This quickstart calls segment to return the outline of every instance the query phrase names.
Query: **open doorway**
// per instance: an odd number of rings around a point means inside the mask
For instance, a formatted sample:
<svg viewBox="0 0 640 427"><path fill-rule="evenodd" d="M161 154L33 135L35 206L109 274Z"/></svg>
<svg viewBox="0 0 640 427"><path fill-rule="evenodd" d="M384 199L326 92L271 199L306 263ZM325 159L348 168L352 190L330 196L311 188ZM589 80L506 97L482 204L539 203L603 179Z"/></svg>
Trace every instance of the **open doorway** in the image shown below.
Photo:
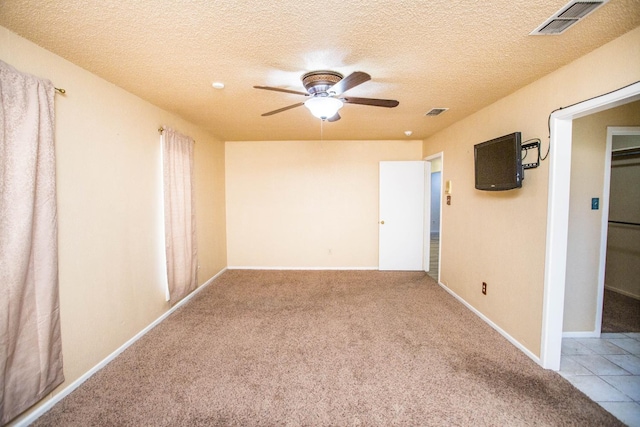
<svg viewBox="0 0 640 427"><path fill-rule="evenodd" d="M636 359L640 352L640 334L634 332L640 322L640 195L640 145L634 141L621 141L615 137L631 133L632 127L615 127L610 125L640 125L640 101L635 101L572 120L572 157L564 304L564 318L560 373L572 384L621 420L628 422L627 406L620 406L611 402L633 401L633 388L625 388L625 384L640 384L640 371L625 362ZM621 382L611 378L625 378ZM637 404L634 411L639 414Z"/></svg>
<svg viewBox="0 0 640 427"><path fill-rule="evenodd" d="M550 165L547 234L546 254L544 283L543 324L541 346L541 365L548 369L558 370L560 366L565 296L565 283L567 271L567 253L569 218L569 204L571 185L572 123L574 119L639 100L640 96L640 83L636 83L604 95L558 110L551 114L549 121L551 130L550 147Z"/></svg>
<svg viewBox="0 0 640 427"><path fill-rule="evenodd" d="M640 234L630 235L639 231L627 224L620 224L621 219L638 222L636 211L640 212L640 194L637 183L640 178L640 167L636 159L613 160L612 153L619 159L623 142L617 141L614 149L614 139L630 133L631 128L611 127L612 124L640 125L640 100L572 120L571 182L569 208L568 237L563 326L563 337L582 338L598 338L601 333L601 324L605 326L604 332L615 332L608 328L611 316L603 317L603 296L607 293L607 302L626 302L605 289L605 283L612 289L619 289L628 296L640 296L638 277L633 272L640 274L640 251ZM610 307L606 312L611 315L618 312ZM613 217L609 218L610 209L614 211ZM630 320L632 315L625 317Z"/></svg>
<svg viewBox="0 0 640 427"><path fill-rule="evenodd" d="M441 226L440 222L442 207L442 194L443 152L425 158L425 161L430 163L430 173L431 175L429 207L430 211L430 223L427 230L425 230L425 236L428 236L430 248L429 254L429 276L438 282L440 281L440 258Z"/></svg>
<svg viewBox="0 0 640 427"><path fill-rule="evenodd" d="M603 299L598 302L602 307L601 333L617 333L640 332L640 185L640 127L609 127L607 134L607 154L610 158L609 181L609 205L606 238L603 243L606 256ZM640 126L640 114L636 123ZM635 104L640 104L637 100Z"/></svg>

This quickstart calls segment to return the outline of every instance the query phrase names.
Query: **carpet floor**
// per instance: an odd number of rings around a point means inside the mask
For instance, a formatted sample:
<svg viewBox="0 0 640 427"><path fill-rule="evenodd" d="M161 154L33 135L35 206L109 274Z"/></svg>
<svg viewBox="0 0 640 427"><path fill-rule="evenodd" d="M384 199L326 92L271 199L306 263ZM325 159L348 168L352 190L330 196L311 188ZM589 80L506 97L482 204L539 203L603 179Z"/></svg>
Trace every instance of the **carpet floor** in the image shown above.
<svg viewBox="0 0 640 427"><path fill-rule="evenodd" d="M612 333L621 332L640 332L640 300L635 299L607 289L604 290L603 309L602 332L608 332Z"/></svg>
<svg viewBox="0 0 640 427"><path fill-rule="evenodd" d="M424 273L363 271L228 271L37 420L33 425L80 426L187 426L388 426L392 425L449 426L614 426L623 424L556 373L542 369L451 296Z"/></svg>

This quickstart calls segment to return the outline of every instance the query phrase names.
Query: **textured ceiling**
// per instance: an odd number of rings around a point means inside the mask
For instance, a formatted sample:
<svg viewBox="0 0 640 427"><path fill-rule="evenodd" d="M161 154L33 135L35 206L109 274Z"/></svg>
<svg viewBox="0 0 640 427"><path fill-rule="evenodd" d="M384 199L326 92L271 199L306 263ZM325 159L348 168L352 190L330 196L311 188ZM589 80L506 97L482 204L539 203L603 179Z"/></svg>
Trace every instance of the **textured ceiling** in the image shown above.
<svg viewBox="0 0 640 427"><path fill-rule="evenodd" d="M528 36L530 32L566 4L567 0L373 0L305 2L298 0L261 1L251 0L140 0L136 1L94 0L0 0L0 24L20 35L156 105L208 129L222 140L295 140L320 138L320 122L303 106L264 118L260 114L307 99L298 95L253 89L252 85L269 85L303 91L299 76L308 70L331 69L346 75L356 70L370 73L373 79L347 92L350 96L398 99L401 105L394 109L348 104L340 112L343 120L322 125L324 139L401 139L405 130L413 130L412 139L422 139L640 25L640 0L611 0L561 36ZM437 117L424 117L432 107L446 107L450 110ZM213 80L226 83L223 91L211 88Z"/></svg>

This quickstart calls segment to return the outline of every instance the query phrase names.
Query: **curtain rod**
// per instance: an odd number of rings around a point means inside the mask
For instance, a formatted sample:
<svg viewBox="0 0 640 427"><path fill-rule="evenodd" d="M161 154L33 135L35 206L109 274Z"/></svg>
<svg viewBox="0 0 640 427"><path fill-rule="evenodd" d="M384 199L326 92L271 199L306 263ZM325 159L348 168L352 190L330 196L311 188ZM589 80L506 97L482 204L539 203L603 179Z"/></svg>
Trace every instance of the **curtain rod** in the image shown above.
<svg viewBox="0 0 640 427"><path fill-rule="evenodd" d="M165 129L164 129L161 125L158 129L159 134L162 134ZM197 141L193 140L194 143Z"/></svg>
<svg viewBox="0 0 640 427"><path fill-rule="evenodd" d="M619 221L609 220L608 222L610 223L624 225L636 226L640 226L640 223L634 222Z"/></svg>
<svg viewBox="0 0 640 427"><path fill-rule="evenodd" d="M56 91L61 94L66 94L66 90L62 88L60 88L54 87L55 91Z"/></svg>
<svg viewBox="0 0 640 427"><path fill-rule="evenodd" d="M612 152L612 157L618 157L635 156L640 155L640 147L633 147L631 148L620 149L614 150Z"/></svg>

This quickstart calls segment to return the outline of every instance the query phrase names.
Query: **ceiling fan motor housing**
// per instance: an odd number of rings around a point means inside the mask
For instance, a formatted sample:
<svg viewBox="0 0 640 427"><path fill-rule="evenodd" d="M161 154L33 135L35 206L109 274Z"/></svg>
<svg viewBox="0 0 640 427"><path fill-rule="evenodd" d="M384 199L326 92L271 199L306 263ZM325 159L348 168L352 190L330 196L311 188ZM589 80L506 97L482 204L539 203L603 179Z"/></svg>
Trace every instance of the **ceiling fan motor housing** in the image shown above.
<svg viewBox="0 0 640 427"><path fill-rule="evenodd" d="M338 82L343 79L343 75L334 71L324 70L314 71L306 73L302 77L302 81L303 85L310 95L325 93L334 85Z"/></svg>

